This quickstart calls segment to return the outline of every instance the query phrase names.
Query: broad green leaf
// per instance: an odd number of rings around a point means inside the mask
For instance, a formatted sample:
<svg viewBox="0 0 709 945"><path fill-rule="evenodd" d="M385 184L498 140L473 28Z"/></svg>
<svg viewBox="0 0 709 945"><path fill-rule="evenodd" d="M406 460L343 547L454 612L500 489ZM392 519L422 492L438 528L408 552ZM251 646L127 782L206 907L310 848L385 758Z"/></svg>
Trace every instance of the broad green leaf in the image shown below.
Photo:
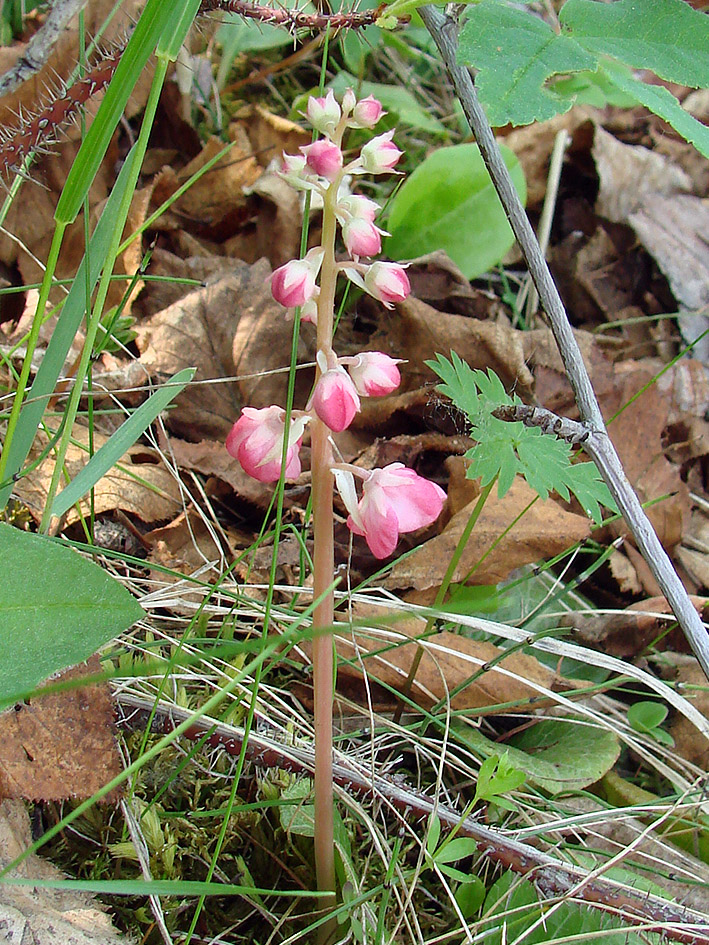
<svg viewBox="0 0 709 945"><path fill-rule="evenodd" d="M709 129L685 110L671 92L662 86L648 84L636 79L616 63L611 60L605 60L600 67L617 89L631 97L665 120L684 138L689 142L705 157L709 158ZM709 21L705 15L704 19Z"/></svg>
<svg viewBox="0 0 709 945"><path fill-rule="evenodd" d="M0 523L0 660L3 670L0 680L0 706L4 707L34 688L48 676L82 661L143 616L143 610L125 588L96 564L57 542L45 537L21 531Z"/></svg>
<svg viewBox="0 0 709 945"><path fill-rule="evenodd" d="M356 88L359 97L373 96L378 99L389 113L394 113L402 123L433 134L445 134L445 127L420 104L414 95L408 88L397 85L390 85L368 81L358 82L357 78L344 71L340 71L328 85L340 100L347 88Z"/></svg>
<svg viewBox="0 0 709 945"><path fill-rule="evenodd" d="M467 9L459 40L458 62L478 70L475 82L491 124L498 127L509 123L520 125L549 119L571 107L572 100L562 99L544 84L555 75L586 70L596 70L597 57L583 48L571 36L556 34L543 20L523 10L505 6L494 0L484 0Z"/></svg>
<svg viewBox="0 0 709 945"><path fill-rule="evenodd" d="M509 763L526 774L529 780L553 795L570 790L580 790L598 780L614 766L620 751L620 743L612 732L577 721L550 719L537 722L521 733L510 738L505 744ZM450 725L455 736L476 753L487 758L499 754L499 745L464 723L454 721Z"/></svg>
<svg viewBox="0 0 709 945"><path fill-rule="evenodd" d="M593 0L567 0L561 10L559 19L563 29L570 32L591 53L613 57L633 68L651 70L663 79L693 87L709 87L709 19L704 13L694 10L683 0L620 0L610 4L601 4Z"/></svg>
<svg viewBox="0 0 709 945"><path fill-rule="evenodd" d="M418 166L395 195L387 223L391 235L386 241L386 253L396 260L410 259L437 250L445 250L469 280L485 272L501 260L513 243L514 237L477 146L472 144L463 144L436 150ZM502 145L503 156L521 200L526 201L526 187L522 169L514 153Z"/></svg>
<svg viewBox="0 0 709 945"><path fill-rule="evenodd" d="M479 877L473 875L468 877L467 881L463 882L454 893L454 897L465 919L471 919L478 911L485 897L486 890L485 885Z"/></svg>
<svg viewBox="0 0 709 945"><path fill-rule="evenodd" d="M131 415L111 436L91 458L76 476L55 499L52 508L52 515L61 516L87 493L121 458L156 418L185 387L194 375L196 369L188 368L177 373L139 407Z"/></svg>
<svg viewBox="0 0 709 945"><path fill-rule="evenodd" d="M49 398L54 390L72 344L86 312L87 287L93 292L105 262L117 221L123 226L122 221L118 221L119 210L125 194L133 179L138 154L135 145L129 152L89 242L89 251L85 254L77 271L29 393L11 443L6 468L8 478L21 470L37 433ZM0 491L0 508L5 508L13 486L11 482ZM87 257L90 264L87 276Z"/></svg>
<svg viewBox="0 0 709 945"><path fill-rule="evenodd" d="M475 854L477 850L477 841L470 837L456 837L440 846L442 847L433 853L433 858L437 864L447 864L457 862Z"/></svg>

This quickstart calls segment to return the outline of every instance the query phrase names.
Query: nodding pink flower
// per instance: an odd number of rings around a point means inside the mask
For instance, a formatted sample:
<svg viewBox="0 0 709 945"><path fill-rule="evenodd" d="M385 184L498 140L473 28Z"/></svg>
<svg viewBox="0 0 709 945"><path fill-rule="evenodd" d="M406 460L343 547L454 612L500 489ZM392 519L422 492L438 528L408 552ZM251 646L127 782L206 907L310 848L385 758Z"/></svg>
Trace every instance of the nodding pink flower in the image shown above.
<svg viewBox="0 0 709 945"><path fill-rule="evenodd" d="M326 357L321 350L317 355L318 364L323 372L316 384L311 401L311 405L318 417L335 433L341 432L350 425L361 405L358 393L354 383L343 367L338 364L335 357L328 368Z"/></svg>
<svg viewBox="0 0 709 945"><path fill-rule="evenodd" d="M287 308L301 306L314 297L317 291L316 278L320 268L324 254L321 248L317 247L309 251L302 260L292 260L275 270L271 277L271 289L274 299Z"/></svg>
<svg viewBox="0 0 709 945"><path fill-rule="evenodd" d="M354 358L354 363L348 365L348 370L358 392L361 396L384 396L395 390L400 385L401 377L397 364L401 363L401 359L394 359L381 352L363 352Z"/></svg>
<svg viewBox="0 0 709 945"><path fill-rule="evenodd" d="M393 463L381 469L374 469L364 481L362 498L357 502L352 473L338 468L333 469L338 490L349 513L347 524L352 532L364 537L373 555L381 559L389 556L394 551L400 535L432 524L441 513L446 494L438 485L425 479L400 463Z"/></svg>
<svg viewBox="0 0 709 945"><path fill-rule="evenodd" d="M315 176L308 166L304 155L289 155L283 152L282 157L280 170L278 172L281 177L293 187L300 190L312 190L315 186Z"/></svg>
<svg viewBox="0 0 709 945"><path fill-rule="evenodd" d="M352 114L347 123L349 127L367 129L373 128L378 122L382 116L386 114L381 103L371 95L366 98L359 101L353 108Z"/></svg>
<svg viewBox="0 0 709 945"><path fill-rule="evenodd" d="M305 156L308 166L318 175L330 181L336 178L343 166L343 157L341 149L331 141L326 138L322 138L310 145L301 147L301 151Z"/></svg>
<svg viewBox="0 0 709 945"><path fill-rule="evenodd" d="M339 199L337 203L336 212L338 220L343 227L350 219L365 220L372 223L376 217L381 208L379 204L372 200L362 195L348 195Z"/></svg>
<svg viewBox="0 0 709 945"><path fill-rule="evenodd" d="M354 257L371 257L377 255L381 250L381 234L389 235L366 219L353 218L342 226L343 239L349 254Z"/></svg>
<svg viewBox="0 0 709 945"><path fill-rule="evenodd" d="M381 262L374 262L367 270L364 276L364 288L371 295L379 300L388 308L393 308L394 304L403 301L410 293L410 283L404 268L400 264Z"/></svg>
<svg viewBox="0 0 709 945"><path fill-rule="evenodd" d="M308 121L317 131L330 137L334 134L342 116L341 109L335 98L333 91L329 90L325 97L316 97L312 96L308 99L306 110Z"/></svg>
<svg viewBox="0 0 709 945"><path fill-rule="evenodd" d="M248 476L262 482L274 482L280 478L282 467L281 463L285 430L285 412L281 407L275 405L262 409L244 407L240 417L233 426L226 440L226 450L237 459ZM308 417L304 415L291 420L286 458L285 479L296 479L302 470L298 453Z"/></svg>
<svg viewBox="0 0 709 945"><path fill-rule="evenodd" d="M392 140L395 131L392 130L369 140L361 149L360 154L361 168L363 172L375 174L382 173L392 169L397 163L403 152L398 149Z"/></svg>

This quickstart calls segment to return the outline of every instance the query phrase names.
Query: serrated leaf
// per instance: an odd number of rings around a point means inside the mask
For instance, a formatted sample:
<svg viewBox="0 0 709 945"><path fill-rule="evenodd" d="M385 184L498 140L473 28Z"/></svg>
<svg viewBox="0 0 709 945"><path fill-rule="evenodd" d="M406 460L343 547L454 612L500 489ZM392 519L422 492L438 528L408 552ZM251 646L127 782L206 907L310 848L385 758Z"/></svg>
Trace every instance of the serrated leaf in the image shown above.
<svg viewBox="0 0 709 945"><path fill-rule="evenodd" d="M475 278L500 261L513 243L514 237L477 145L462 144L435 150L414 170L393 198L387 223L391 236L386 239L386 253L395 260L411 259L437 250L445 250L468 279ZM505 163L522 201L526 201L526 188L523 171L514 153L503 145L501 149Z"/></svg>
<svg viewBox="0 0 709 945"><path fill-rule="evenodd" d="M610 4L600 4L594 0L567 0L559 15L561 27L572 32L574 37L588 50L598 55L609 55L636 69L649 69L664 79L692 87L709 87L709 18L704 14L694 10L683 0L617 0Z"/></svg>
<svg viewBox="0 0 709 945"><path fill-rule="evenodd" d="M0 684L0 707L6 707L49 676L84 660L143 616L143 610L127 590L114 578L96 564L61 544L45 537L21 531L0 523L0 662L3 668Z"/></svg>
<svg viewBox="0 0 709 945"><path fill-rule="evenodd" d="M553 795L568 790L580 790L598 780L612 768L618 757L621 748L617 737L608 730L569 720L543 719L509 740L505 744L510 764L527 775L527 779ZM451 729L457 738L475 752L486 758L499 753L499 746L465 723L451 722Z"/></svg>
<svg viewBox="0 0 709 945"><path fill-rule="evenodd" d="M525 11L504 6L494 0L483 0L467 10L459 42L458 63L477 69L476 85L491 124L498 127L509 123L520 125L549 119L571 108L572 100L561 98L544 84L555 75L584 70L596 70L597 57L583 48L571 36L556 34L543 20Z"/></svg>

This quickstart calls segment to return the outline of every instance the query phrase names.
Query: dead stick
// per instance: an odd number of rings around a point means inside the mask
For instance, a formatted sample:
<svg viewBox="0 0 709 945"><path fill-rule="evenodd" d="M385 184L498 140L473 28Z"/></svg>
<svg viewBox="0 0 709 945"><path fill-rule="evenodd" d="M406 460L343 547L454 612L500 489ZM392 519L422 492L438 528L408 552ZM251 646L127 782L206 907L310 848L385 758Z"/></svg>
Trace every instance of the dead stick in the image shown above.
<svg viewBox="0 0 709 945"><path fill-rule="evenodd" d="M542 305L545 310L582 418L590 433L584 447L597 466L647 563L669 603L705 674L709 680L709 636L626 476L619 458L608 435L598 403L563 304L533 230L503 160L493 132L478 98L469 69L457 65L456 56L458 43L457 22L436 7L427 5L418 9L438 48L481 152L484 161L524 257Z"/></svg>
<svg viewBox="0 0 709 945"><path fill-rule="evenodd" d="M335 763L333 769L334 782L342 792L384 799L407 817L424 821L434 811L444 826L457 829L457 834L476 839L480 855L533 880L537 888L547 897L569 897L576 900L599 905L629 921L659 932L672 940L690 945L709 945L709 926L705 916L653 895L640 894L608 879L589 877L583 870L518 841L469 817L461 822L459 813L402 784L383 777L370 778L359 769L342 763ZM279 768L311 777L314 769L313 749L286 745L264 734L250 731L245 755L252 763L271 768ZM231 755L239 755L243 741L243 730L200 718L183 733L192 740L204 738L209 746L222 748ZM132 728L145 724L154 706L149 698L119 692L115 697L122 715L119 725ZM158 706L153 715L153 728L165 734L191 716L188 711L176 706Z"/></svg>

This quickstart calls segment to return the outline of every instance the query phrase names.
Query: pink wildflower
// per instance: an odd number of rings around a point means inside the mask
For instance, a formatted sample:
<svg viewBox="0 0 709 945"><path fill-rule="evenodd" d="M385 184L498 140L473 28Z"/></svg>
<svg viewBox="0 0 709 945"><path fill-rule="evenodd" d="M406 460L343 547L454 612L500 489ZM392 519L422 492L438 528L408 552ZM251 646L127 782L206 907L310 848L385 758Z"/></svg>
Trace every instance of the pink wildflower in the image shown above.
<svg viewBox="0 0 709 945"><path fill-rule="evenodd" d="M334 134L342 115L341 109L335 98L333 91L329 90L325 97L317 97L311 96L308 100L306 110L308 120L313 127L322 134L329 136Z"/></svg>
<svg viewBox="0 0 709 945"><path fill-rule="evenodd" d="M364 352L356 356L353 363L348 366L349 373L359 394L363 396L384 396L395 390L400 385L401 377L397 364L401 363L401 359L394 359L381 352Z"/></svg>
<svg viewBox="0 0 709 945"><path fill-rule="evenodd" d="M381 208L379 204L372 200L362 195L348 195L339 199L337 204L336 212L339 223L343 226L351 219L359 219L373 222Z"/></svg>
<svg viewBox="0 0 709 945"><path fill-rule="evenodd" d="M318 175L330 181L336 178L343 166L343 157L341 149L331 141L326 138L322 138L310 145L301 147L301 152L305 155L308 166Z"/></svg>
<svg viewBox="0 0 709 945"><path fill-rule="evenodd" d="M279 406L273 405L262 409L244 407L240 417L233 426L226 440L226 450L237 459L248 476L262 482L274 482L280 478L283 441L285 434L285 411ZM286 479L297 479L301 470L299 452L307 417L303 416L291 421L285 472Z"/></svg>
<svg viewBox="0 0 709 945"><path fill-rule="evenodd" d="M328 368L324 353L318 351L317 360L322 372L314 390L311 403L317 415L333 432L338 433L347 428L360 408L360 399L354 383L343 367L338 364L335 357Z"/></svg>
<svg viewBox="0 0 709 945"><path fill-rule="evenodd" d="M366 219L354 218L344 224L342 231L343 239L349 254L354 257L371 257L377 255L381 250L381 235L385 232Z"/></svg>
<svg viewBox="0 0 709 945"><path fill-rule="evenodd" d="M403 301L410 293L410 283L403 266L395 263L375 262L366 271L363 282L365 290L380 301L388 308L392 308L394 304Z"/></svg>
<svg viewBox="0 0 709 945"><path fill-rule="evenodd" d="M281 162L281 166L278 172L280 176L294 188L300 190L312 190L315 186L316 179L314 174L308 166L304 155L289 155L283 152Z"/></svg>
<svg viewBox="0 0 709 945"><path fill-rule="evenodd" d="M319 247L309 251L307 255L301 260L292 260L275 270L271 277L271 289L274 299L287 308L301 306L306 302L314 297L317 291L316 278L320 268L324 253Z"/></svg>
<svg viewBox="0 0 709 945"><path fill-rule="evenodd" d="M403 152L398 149L392 140L394 131L392 130L381 135L374 137L363 146L360 152L361 170L366 173L380 174L392 169L397 163Z"/></svg>
<svg viewBox="0 0 709 945"><path fill-rule="evenodd" d="M378 558L388 557L395 549L400 534L410 532L431 524L440 514L446 494L438 485L425 479L399 462L372 471L363 483L363 494L358 503L354 503L355 494L352 474L342 470L334 469L338 489L349 512L347 524L351 531L364 537L373 555Z"/></svg>
<svg viewBox="0 0 709 945"><path fill-rule="evenodd" d="M369 129L374 127L385 113L381 104L377 99L370 95L366 98L359 101L354 107L351 118L347 121L350 128L365 128Z"/></svg>

